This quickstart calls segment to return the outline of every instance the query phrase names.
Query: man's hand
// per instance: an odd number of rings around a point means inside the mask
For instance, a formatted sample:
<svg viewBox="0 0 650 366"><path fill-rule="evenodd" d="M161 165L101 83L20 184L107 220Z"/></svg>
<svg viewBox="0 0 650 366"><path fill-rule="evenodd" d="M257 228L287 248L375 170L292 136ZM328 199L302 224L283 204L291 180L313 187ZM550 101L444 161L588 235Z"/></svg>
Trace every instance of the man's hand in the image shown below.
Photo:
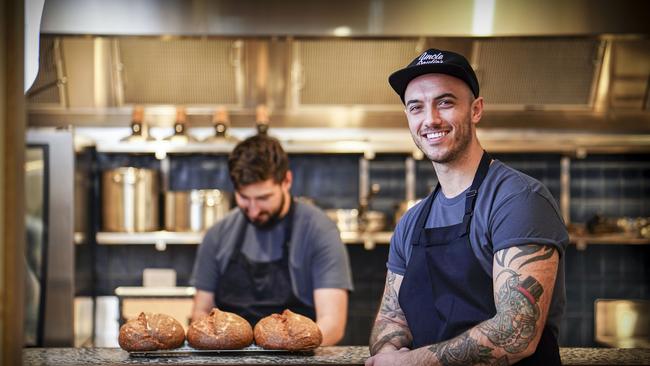
<svg viewBox="0 0 650 366"><path fill-rule="evenodd" d="M407 324L405 316L399 304L398 296L403 277L394 273L389 270L387 274L385 289L381 304L371 333L370 342L370 351L371 355L386 352L391 352L400 350L411 345L412 341L412 336Z"/></svg>
<svg viewBox="0 0 650 366"><path fill-rule="evenodd" d="M191 318L191 323L209 314L214 306L214 293L197 289L193 301L193 306Z"/></svg>
<svg viewBox="0 0 650 366"><path fill-rule="evenodd" d="M389 366L394 365L408 365L413 363L409 359L409 349L405 347L401 348L401 349L388 352L382 352L375 355L369 358L365 362L365 366L380 366L385 365Z"/></svg>

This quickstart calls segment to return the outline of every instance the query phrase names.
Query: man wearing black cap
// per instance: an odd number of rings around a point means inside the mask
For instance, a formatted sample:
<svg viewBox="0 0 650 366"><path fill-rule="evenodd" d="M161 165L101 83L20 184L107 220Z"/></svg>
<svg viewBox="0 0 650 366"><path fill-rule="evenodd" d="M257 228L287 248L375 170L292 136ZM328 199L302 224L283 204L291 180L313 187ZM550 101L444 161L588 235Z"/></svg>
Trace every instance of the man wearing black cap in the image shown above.
<svg viewBox="0 0 650 366"><path fill-rule="evenodd" d="M565 304L564 275L564 251L568 241L568 235L555 200L540 182L493 159L483 150L477 138L476 127L482 116L484 100L479 95L479 84L473 69L462 55L453 52L430 49L416 58L406 67L392 74L388 80L405 105L405 112L414 142L432 163L439 182L434 191L402 217L392 237L385 290L370 340L370 351L373 356L366 361L366 365L546 365L559 365L558 328Z"/></svg>

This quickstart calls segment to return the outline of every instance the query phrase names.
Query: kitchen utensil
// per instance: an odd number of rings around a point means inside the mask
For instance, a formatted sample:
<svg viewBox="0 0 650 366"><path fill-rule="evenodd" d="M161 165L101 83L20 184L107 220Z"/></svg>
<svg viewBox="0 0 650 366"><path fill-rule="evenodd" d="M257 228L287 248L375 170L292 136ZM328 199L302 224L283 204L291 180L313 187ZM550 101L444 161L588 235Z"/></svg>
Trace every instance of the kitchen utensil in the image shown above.
<svg viewBox="0 0 650 366"><path fill-rule="evenodd" d="M207 189L203 190L177 191L165 192L165 229L169 231L190 231L199 232L208 228L227 214L230 209L230 203L229 194L221 190L215 189Z"/></svg>
<svg viewBox="0 0 650 366"><path fill-rule="evenodd" d="M122 167L105 171L102 174L102 216L103 230L115 232L137 232L156 231L159 226L158 201L159 184L157 170L129 167Z"/></svg>

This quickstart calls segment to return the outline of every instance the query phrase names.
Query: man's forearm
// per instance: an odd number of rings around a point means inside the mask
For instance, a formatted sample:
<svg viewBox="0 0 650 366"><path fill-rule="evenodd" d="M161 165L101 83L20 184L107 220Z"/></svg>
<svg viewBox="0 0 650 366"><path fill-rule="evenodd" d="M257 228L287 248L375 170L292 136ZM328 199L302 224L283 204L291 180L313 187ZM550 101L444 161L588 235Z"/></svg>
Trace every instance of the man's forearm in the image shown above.
<svg viewBox="0 0 650 366"><path fill-rule="evenodd" d="M523 354L517 354L509 353L501 347L495 345L484 335L480 331L477 326L450 340L417 349L412 355L414 364L437 366L439 365L448 366L475 365L509 365L525 357Z"/></svg>
<svg viewBox="0 0 650 366"><path fill-rule="evenodd" d="M410 347L412 343L412 335L409 328L404 314L399 304L398 295L398 290L401 284L402 276L399 276L388 270L385 289L381 304L371 333L370 342L370 351L371 355L386 351L398 350L403 347Z"/></svg>
<svg viewBox="0 0 650 366"><path fill-rule="evenodd" d="M412 336L410 331L406 325L397 323L395 321L383 318L378 316L371 333L370 340L370 354L374 355L381 352L398 350L404 347L409 347L412 342Z"/></svg>
<svg viewBox="0 0 650 366"><path fill-rule="evenodd" d="M321 345L324 346L329 346L337 344L343 337L345 329L345 321L342 322L335 318L319 318L316 323L321 331L323 338Z"/></svg>

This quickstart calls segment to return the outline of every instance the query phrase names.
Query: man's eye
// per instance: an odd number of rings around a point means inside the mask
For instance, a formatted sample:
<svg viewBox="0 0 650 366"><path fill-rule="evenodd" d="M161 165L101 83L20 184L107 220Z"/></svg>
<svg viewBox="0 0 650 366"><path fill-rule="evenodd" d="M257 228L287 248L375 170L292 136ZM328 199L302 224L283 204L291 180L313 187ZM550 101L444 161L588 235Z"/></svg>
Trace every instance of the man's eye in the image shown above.
<svg viewBox="0 0 650 366"><path fill-rule="evenodd" d="M438 105L442 107L445 107L453 105L453 102L450 100L444 99L439 101Z"/></svg>
<svg viewBox="0 0 650 366"><path fill-rule="evenodd" d="M421 106L417 105L413 105L409 107L409 112L413 112L417 111L421 109Z"/></svg>

